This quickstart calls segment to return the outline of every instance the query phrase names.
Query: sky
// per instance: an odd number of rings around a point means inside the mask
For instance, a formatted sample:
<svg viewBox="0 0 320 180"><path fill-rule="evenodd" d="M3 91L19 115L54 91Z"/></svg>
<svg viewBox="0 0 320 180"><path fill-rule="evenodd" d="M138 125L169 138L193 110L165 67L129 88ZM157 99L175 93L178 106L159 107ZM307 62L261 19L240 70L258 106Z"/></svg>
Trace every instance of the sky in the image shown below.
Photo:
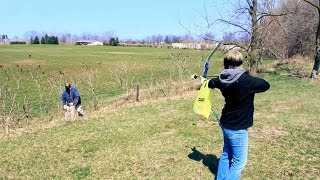
<svg viewBox="0 0 320 180"><path fill-rule="evenodd" d="M84 33L95 33L97 34L110 31L114 31L117 36L122 39L129 38L142 38L153 35L165 35L169 34L178 35L183 35L189 33L199 34L201 30L206 31L203 27L206 23L202 17L205 13L204 3L211 15L210 19L216 18L217 14L221 15L223 3L214 3L219 5L215 5L211 2L217 2L220 0L88 0L1 0L0 11L0 34L6 34L11 38L15 36L23 37L26 32L31 31L54 33L68 33L80 35Z"/></svg>

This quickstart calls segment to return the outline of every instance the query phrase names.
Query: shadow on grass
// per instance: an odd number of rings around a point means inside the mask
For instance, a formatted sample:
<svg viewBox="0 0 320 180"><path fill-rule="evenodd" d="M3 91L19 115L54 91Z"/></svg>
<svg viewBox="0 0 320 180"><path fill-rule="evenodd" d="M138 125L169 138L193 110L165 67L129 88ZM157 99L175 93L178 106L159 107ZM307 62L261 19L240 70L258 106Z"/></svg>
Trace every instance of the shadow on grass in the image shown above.
<svg viewBox="0 0 320 180"><path fill-rule="evenodd" d="M217 156L210 154L204 154L196 149L196 147L191 148L192 152L188 155L189 158L196 161L200 161L202 160L203 165L207 167L214 176L216 176L217 172L218 165L219 159L218 160Z"/></svg>

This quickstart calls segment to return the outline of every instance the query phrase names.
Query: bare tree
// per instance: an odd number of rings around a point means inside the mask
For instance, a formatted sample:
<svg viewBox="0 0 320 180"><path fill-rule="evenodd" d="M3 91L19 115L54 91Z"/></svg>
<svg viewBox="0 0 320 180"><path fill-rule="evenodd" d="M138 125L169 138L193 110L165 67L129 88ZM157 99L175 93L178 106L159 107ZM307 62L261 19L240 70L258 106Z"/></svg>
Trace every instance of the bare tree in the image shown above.
<svg viewBox="0 0 320 180"><path fill-rule="evenodd" d="M310 76L311 78L315 78L318 75L320 63L320 0L302 0L304 2L310 5L317 10L318 21L317 22L317 30L315 40L315 56L313 69ZM299 2L300 0L298 1Z"/></svg>
<svg viewBox="0 0 320 180"><path fill-rule="evenodd" d="M281 4L279 2L278 7L272 9L273 13L288 12L286 16L270 16L266 18L262 21L261 25L264 30L262 37L262 43L260 46L270 55L279 59L284 59L289 58L296 55L309 56L313 56L315 48L315 43L317 27L318 17L318 10L312 6L307 3L296 1L283 0Z"/></svg>
<svg viewBox="0 0 320 180"><path fill-rule="evenodd" d="M233 15L231 15L230 19L224 19L222 18L218 20L234 27L239 30L235 33L242 34L246 34L250 37L250 41L244 46L241 44L237 45L243 48L247 51L247 57L249 68L251 73L255 73L257 69L258 63L262 53L263 49L263 38L266 33L266 30L262 24L266 24L265 20L270 17L275 17L282 16L288 14L285 12L276 12L272 11L275 7L276 2L273 0L238 0L237 4L234 4L234 2L228 1L229 3L234 5L236 8Z"/></svg>

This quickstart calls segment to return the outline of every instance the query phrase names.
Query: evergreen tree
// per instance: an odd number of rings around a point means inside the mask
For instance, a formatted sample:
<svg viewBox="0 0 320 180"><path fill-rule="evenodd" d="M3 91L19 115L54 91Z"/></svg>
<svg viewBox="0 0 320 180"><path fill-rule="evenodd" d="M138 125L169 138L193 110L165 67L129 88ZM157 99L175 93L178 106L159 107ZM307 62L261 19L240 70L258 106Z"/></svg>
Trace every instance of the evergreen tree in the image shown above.
<svg viewBox="0 0 320 180"><path fill-rule="evenodd" d="M56 35L54 38L54 44L59 44L59 39Z"/></svg>
<svg viewBox="0 0 320 180"><path fill-rule="evenodd" d="M109 43L110 46L116 46L116 39L114 38L110 38Z"/></svg>
<svg viewBox="0 0 320 180"><path fill-rule="evenodd" d="M48 36L48 42L46 43L51 44L53 44L54 40L54 37L52 36Z"/></svg>
<svg viewBox="0 0 320 180"><path fill-rule="evenodd" d="M45 34L44 39L45 44L49 44L49 38L48 34Z"/></svg>
<svg viewBox="0 0 320 180"><path fill-rule="evenodd" d="M118 46L119 44L119 39L120 38L116 37L115 44L115 46Z"/></svg>
<svg viewBox="0 0 320 180"><path fill-rule="evenodd" d="M170 40L169 36L165 36L164 42L167 44L170 44L171 43Z"/></svg>
<svg viewBox="0 0 320 180"><path fill-rule="evenodd" d="M41 44L46 44L44 37L42 37L41 40Z"/></svg>
<svg viewBox="0 0 320 180"><path fill-rule="evenodd" d="M37 36L35 36L35 39L34 39L32 44L40 44L39 37Z"/></svg>

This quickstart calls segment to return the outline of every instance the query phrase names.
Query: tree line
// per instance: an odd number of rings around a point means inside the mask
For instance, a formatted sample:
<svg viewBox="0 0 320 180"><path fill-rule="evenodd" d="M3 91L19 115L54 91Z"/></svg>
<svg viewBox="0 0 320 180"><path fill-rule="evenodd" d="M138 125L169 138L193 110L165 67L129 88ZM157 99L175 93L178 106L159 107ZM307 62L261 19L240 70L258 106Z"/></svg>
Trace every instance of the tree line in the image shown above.
<svg viewBox="0 0 320 180"><path fill-rule="evenodd" d="M35 37L31 37L30 44L59 44L59 38L56 36L48 36L46 33L45 36L42 36L40 41L39 36L36 35Z"/></svg>

